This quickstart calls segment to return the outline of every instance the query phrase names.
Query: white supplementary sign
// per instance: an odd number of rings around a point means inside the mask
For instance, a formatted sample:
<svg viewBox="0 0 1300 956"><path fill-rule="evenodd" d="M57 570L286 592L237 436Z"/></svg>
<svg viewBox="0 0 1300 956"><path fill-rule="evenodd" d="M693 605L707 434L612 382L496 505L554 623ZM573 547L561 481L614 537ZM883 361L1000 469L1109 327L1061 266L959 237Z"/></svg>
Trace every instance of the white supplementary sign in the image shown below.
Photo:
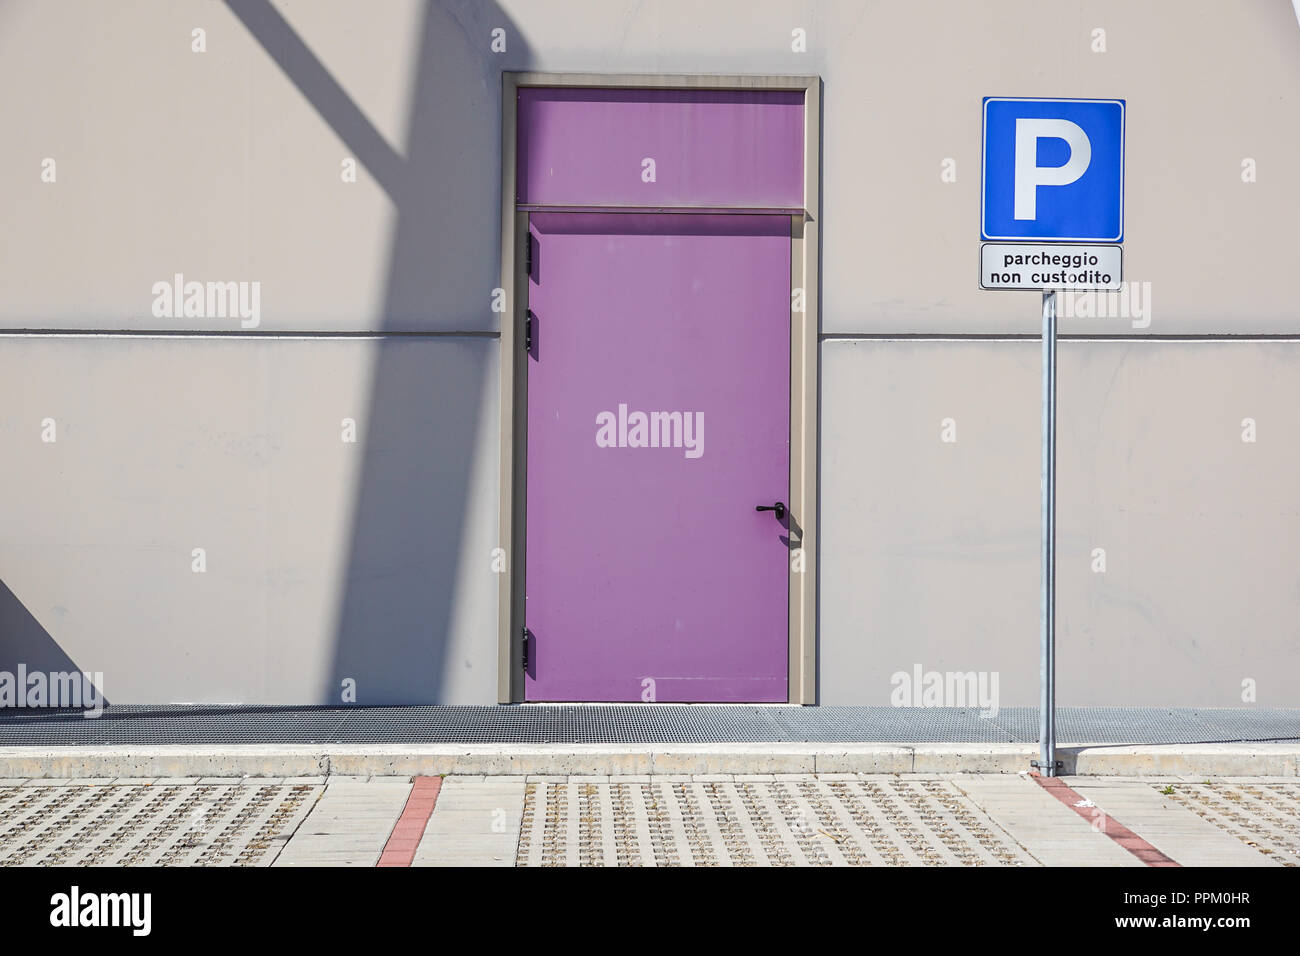
<svg viewBox="0 0 1300 956"><path fill-rule="evenodd" d="M1119 290L1122 282L1122 248L1117 245L1083 245L1004 243L984 243L981 248L981 288L988 290Z"/></svg>

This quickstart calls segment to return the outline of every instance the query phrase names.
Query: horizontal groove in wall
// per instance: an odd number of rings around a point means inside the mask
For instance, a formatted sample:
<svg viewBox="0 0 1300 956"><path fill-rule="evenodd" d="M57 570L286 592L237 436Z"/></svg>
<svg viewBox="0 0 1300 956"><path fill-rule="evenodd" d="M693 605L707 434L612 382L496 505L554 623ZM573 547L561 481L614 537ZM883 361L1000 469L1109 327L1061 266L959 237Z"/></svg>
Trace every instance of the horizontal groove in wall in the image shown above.
<svg viewBox="0 0 1300 956"><path fill-rule="evenodd" d="M245 330L226 332L210 330L99 330L69 329L0 329L0 337L170 338L255 339L375 339L400 338L473 338L500 339L499 331L264 331ZM1058 341L1095 342L1265 342L1300 343L1300 334L1248 333L1218 334L1114 334L1058 333ZM1040 342L1041 336L1035 333L965 333L961 334L903 333L821 333L818 339L823 342L848 341L904 342Z"/></svg>
<svg viewBox="0 0 1300 956"><path fill-rule="evenodd" d="M617 204L593 204L585 205L516 203L516 210L521 212L606 213L648 214L783 215L805 215L811 219L811 214L801 207L734 206L685 205L681 206L664 205L656 206L641 206Z"/></svg>
<svg viewBox="0 0 1300 956"><path fill-rule="evenodd" d="M1235 342L1267 342L1300 343L1300 334L1260 333L1204 334L1126 334L1058 333L1058 341L1097 342L1197 342L1212 343ZM916 342L1041 342L1041 335L1037 333L978 333L956 334L900 333L822 333L819 339L824 342L843 341Z"/></svg>
<svg viewBox="0 0 1300 956"><path fill-rule="evenodd" d="M9 337L157 338L268 339L376 339L399 338L475 338L500 339L500 331L297 331L293 332L268 330L264 331L245 330L226 332L207 330L83 330L58 329L2 329L0 338Z"/></svg>

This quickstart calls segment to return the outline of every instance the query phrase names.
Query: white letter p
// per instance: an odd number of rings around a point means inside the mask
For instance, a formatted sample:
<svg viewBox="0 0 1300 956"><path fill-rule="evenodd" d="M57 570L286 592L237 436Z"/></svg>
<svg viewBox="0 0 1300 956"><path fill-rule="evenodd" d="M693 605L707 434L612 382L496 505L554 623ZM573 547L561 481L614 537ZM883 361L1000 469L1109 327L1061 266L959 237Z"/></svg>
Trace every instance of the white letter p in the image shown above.
<svg viewBox="0 0 1300 956"><path fill-rule="evenodd" d="M1014 220L1036 220L1036 188L1040 185L1068 185L1081 177L1090 164L1091 154L1090 142L1084 130L1075 123L1062 119L1016 118L1014 204ZM1056 138L1064 140L1070 148L1070 157L1064 165L1053 167L1037 167L1037 143L1040 138Z"/></svg>

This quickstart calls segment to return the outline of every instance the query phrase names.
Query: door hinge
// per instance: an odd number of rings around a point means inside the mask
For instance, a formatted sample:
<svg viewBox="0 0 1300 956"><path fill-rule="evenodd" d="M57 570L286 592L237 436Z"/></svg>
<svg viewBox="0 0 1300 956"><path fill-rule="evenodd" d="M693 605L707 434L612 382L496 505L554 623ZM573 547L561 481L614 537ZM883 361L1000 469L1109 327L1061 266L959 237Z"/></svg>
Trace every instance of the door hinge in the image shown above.
<svg viewBox="0 0 1300 956"><path fill-rule="evenodd" d="M525 322L524 337L525 351L531 353L533 341L534 319L534 315L531 310L527 310Z"/></svg>
<svg viewBox="0 0 1300 956"><path fill-rule="evenodd" d="M521 645L521 650L522 668L526 673L529 665L529 641L530 635L526 626L522 628Z"/></svg>
<svg viewBox="0 0 1300 956"><path fill-rule="evenodd" d="M529 233L525 238L525 268L526 276L531 277L533 268L532 238Z"/></svg>

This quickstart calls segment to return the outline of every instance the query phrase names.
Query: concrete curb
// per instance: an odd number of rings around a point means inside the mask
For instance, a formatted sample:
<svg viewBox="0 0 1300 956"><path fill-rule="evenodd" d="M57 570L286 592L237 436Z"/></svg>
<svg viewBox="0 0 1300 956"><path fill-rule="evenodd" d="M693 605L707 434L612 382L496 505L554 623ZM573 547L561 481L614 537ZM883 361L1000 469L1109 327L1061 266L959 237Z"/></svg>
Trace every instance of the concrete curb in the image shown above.
<svg viewBox="0 0 1300 956"><path fill-rule="evenodd" d="M787 743L623 744L232 745L124 747L0 747L0 778L64 778L482 774L495 775L549 774L584 775L834 773L1015 773L1026 770L1037 755L1037 745L947 743L903 744ZM1112 745L1064 745L1058 753L1064 775L1131 776L1158 775L1300 777L1300 743L1236 743L1232 744Z"/></svg>

